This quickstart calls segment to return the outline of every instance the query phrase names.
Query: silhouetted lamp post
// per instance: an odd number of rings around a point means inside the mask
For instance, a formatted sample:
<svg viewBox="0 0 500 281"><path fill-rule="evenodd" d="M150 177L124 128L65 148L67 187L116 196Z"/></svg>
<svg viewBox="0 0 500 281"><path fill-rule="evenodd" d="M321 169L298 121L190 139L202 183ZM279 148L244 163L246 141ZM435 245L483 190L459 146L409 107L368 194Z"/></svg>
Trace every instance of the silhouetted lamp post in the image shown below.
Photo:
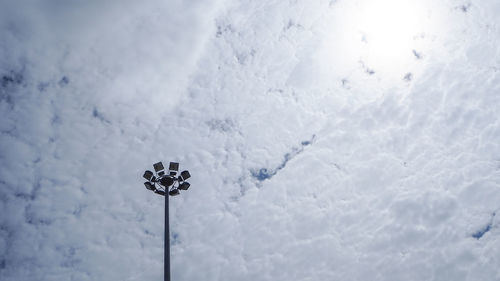
<svg viewBox="0 0 500 281"><path fill-rule="evenodd" d="M180 190L184 191L189 189L190 185L186 180L190 177L190 173L186 170L177 175L179 163L174 162L170 162L168 171L168 175L161 161L153 165L155 173L149 170L145 170L143 177L148 181L144 183L145 187L157 194L165 196L165 222L164 255L164 281L170 281L170 253L169 230L169 196L176 196L180 194Z"/></svg>

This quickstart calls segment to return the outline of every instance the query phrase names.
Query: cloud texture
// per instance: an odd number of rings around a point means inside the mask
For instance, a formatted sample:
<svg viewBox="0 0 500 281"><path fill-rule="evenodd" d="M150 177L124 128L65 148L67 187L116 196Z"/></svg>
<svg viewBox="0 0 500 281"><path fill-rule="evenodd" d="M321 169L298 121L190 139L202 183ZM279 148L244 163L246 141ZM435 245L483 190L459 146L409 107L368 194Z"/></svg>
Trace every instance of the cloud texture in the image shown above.
<svg viewBox="0 0 500 281"><path fill-rule="evenodd" d="M111 1L2 1L0 56L0 213L0 280L157 280L163 277L163 200L142 187L141 174L156 161L179 161L182 169L191 170L191 190L171 199L172 280L499 280L500 276L500 114L499 5L494 1L421 1L424 24L412 38L414 46L401 50L402 58L382 62L374 58L370 34L355 26L352 19L367 1L155 1L146 3Z"/></svg>

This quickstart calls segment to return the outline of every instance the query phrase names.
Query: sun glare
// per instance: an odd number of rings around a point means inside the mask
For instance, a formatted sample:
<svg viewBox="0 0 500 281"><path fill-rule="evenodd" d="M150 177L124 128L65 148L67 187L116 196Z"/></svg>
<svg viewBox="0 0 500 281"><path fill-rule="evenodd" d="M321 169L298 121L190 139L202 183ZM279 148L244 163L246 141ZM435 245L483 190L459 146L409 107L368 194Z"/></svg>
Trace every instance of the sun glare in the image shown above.
<svg viewBox="0 0 500 281"><path fill-rule="evenodd" d="M365 0L360 3L359 10L357 17L357 27L363 42L362 55L368 64L381 67L391 65L395 66L403 64L409 60L414 58L412 53L424 36L426 18L424 6L425 1L409 0Z"/></svg>
<svg viewBox="0 0 500 281"><path fill-rule="evenodd" d="M442 33L443 23L441 7L431 0L354 0L352 1L339 1L332 10L324 30L324 37L321 47L316 56L318 61L325 72L337 73L342 79L355 80L371 77L385 85L393 85L389 82L409 79L427 65L421 62L429 53L429 48L434 42L436 34Z"/></svg>

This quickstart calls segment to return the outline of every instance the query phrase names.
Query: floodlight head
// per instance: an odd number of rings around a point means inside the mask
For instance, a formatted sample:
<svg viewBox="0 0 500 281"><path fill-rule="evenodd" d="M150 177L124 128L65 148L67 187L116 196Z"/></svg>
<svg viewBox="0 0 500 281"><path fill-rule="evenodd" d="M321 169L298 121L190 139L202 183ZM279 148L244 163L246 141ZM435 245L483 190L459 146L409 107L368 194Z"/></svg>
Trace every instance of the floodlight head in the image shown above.
<svg viewBox="0 0 500 281"><path fill-rule="evenodd" d="M177 189L171 189L173 190L169 191L169 195L172 196L176 196L180 194L180 191Z"/></svg>
<svg viewBox="0 0 500 281"><path fill-rule="evenodd" d="M157 194L165 196L165 191L161 190L155 190L154 192Z"/></svg>
<svg viewBox="0 0 500 281"><path fill-rule="evenodd" d="M181 176L183 180L188 180L186 179L190 178L190 173L186 170L181 172Z"/></svg>
<svg viewBox="0 0 500 281"><path fill-rule="evenodd" d="M189 171L185 170L178 174L179 168L179 163L175 162L170 162L167 171L162 162L158 162L153 164L154 172L147 170L144 172L143 177L149 181L144 182L145 187L150 190L157 194L167 196L175 196L180 195L181 190L184 191L190 189L190 183L185 181L191 177ZM155 186L158 182L159 186Z"/></svg>
<svg viewBox="0 0 500 281"><path fill-rule="evenodd" d="M166 187L170 186L174 183L174 179L171 177L167 176L160 178L160 184Z"/></svg>
<svg viewBox="0 0 500 281"><path fill-rule="evenodd" d="M180 184L178 188L178 189L183 190L188 190L190 186L191 185L187 182L184 182Z"/></svg>
<svg viewBox="0 0 500 281"><path fill-rule="evenodd" d="M170 162L169 165L169 171L178 171L179 165L179 163L175 162Z"/></svg>
<svg viewBox="0 0 500 281"><path fill-rule="evenodd" d="M152 191L156 190L156 189L153 183L149 182L144 182L145 187L149 190L153 190Z"/></svg>
<svg viewBox="0 0 500 281"><path fill-rule="evenodd" d="M151 181L151 180L154 176L153 177L153 173L152 171L146 170L144 173L143 177L149 181Z"/></svg>
<svg viewBox="0 0 500 281"><path fill-rule="evenodd" d="M164 166L163 166L162 162L157 162L159 163L155 163L153 166L156 172L160 172L160 171L164 170Z"/></svg>

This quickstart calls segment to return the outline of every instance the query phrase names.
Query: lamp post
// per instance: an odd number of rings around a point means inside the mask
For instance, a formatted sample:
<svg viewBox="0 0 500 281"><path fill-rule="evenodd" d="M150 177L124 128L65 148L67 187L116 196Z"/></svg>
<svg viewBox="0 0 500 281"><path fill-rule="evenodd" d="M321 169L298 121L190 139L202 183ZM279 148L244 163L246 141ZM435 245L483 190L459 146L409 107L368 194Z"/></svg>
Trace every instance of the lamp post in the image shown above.
<svg viewBox="0 0 500 281"><path fill-rule="evenodd" d="M169 221L169 197L168 195L164 195L165 207L164 205L165 210L164 225L165 230L164 231L164 281L170 281L170 252Z"/></svg>
<svg viewBox="0 0 500 281"><path fill-rule="evenodd" d="M169 229L169 196L176 196L180 194L180 190L189 190L190 184L186 180L190 177L190 173L186 170L177 175L179 163L174 162L170 162L168 172L166 172L162 162L157 162L153 166L155 173L149 170L145 170L143 177L148 181L143 183L147 189L165 197L165 215L164 248L164 281L170 281L170 252Z"/></svg>

